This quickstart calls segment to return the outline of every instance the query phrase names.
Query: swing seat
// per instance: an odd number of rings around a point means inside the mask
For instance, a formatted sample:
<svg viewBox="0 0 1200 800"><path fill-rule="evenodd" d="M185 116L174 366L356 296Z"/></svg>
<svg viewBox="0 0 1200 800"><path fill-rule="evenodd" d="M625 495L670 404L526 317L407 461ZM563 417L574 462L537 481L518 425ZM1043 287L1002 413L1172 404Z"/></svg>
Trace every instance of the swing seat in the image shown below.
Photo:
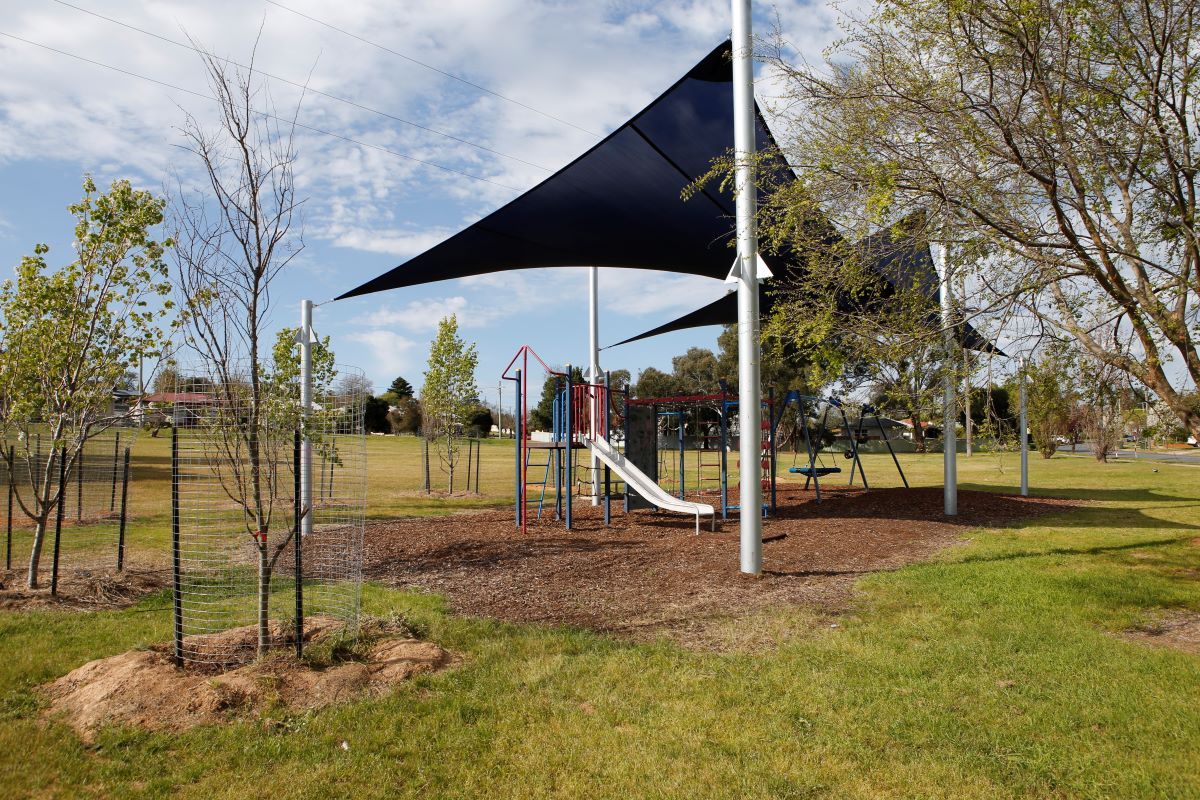
<svg viewBox="0 0 1200 800"><path fill-rule="evenodd" d="M814 468L806 467L793 467L789 468L789 473L801 474L810 477L821 477L830 474L839 473L843 470L839 467L834 466L830 467L818 467Z"/></svg>

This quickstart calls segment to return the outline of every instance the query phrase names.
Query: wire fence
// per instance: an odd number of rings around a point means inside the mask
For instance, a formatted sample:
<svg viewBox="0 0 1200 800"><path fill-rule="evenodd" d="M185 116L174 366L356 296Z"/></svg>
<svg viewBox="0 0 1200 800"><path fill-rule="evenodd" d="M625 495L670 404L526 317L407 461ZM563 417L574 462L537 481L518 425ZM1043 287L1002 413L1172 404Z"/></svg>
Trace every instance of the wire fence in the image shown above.
<svg viewBox="0 0 1200 800"><path fill-rule="evenodd" d="M246 379L209 380L174 405L172 423L173 562L176 656L184 662L228 666L254 657L261 638L268 647L289 646L298 640L307 619L334 619L354 629L359 615L366 488L365 384L360 371L340 367L329 387L316 389L312 414L302 419L297 385L262 383L256 392ZM311 444L311 469L302 460L301 430ZM311 501L302 490L305 476L311 481Z"/></svg>
<svg viewBox="0 0 1200 800"><path fill-rule="evenodd" d="M53 499L64 482L60 526L58 508L52 508L47 524L45 551L53 558L59 578L120 570L128 566L125 539L129 482L129 451L138 436L136 428L107 428L89 438L74 459L68 451L64 468L61 451L54 449L50 435L33 432L20 442L2 442L0 511L3 515L5 569L18 570L25 568L34 537L35 523L21 508L36 510L35 496Z"/></svg>

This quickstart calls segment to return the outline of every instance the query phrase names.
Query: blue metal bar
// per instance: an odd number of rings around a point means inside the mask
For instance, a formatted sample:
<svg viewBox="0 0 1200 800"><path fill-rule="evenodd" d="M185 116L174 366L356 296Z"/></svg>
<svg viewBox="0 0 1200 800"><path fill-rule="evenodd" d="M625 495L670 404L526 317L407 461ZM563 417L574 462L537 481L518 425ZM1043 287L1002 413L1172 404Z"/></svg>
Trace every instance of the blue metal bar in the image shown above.
<svg viewBox="0 0 1200 800"><path fill-rule="evenodd" d="M572 498L574 487L572 450L574 433L573 429L572 406L572 395L573 394L571 367L568 363L566 367L566 387L564 409L565 414L564 427L566 435L565 447L566 473L565 524L569 531L572 525Z"/></svg>

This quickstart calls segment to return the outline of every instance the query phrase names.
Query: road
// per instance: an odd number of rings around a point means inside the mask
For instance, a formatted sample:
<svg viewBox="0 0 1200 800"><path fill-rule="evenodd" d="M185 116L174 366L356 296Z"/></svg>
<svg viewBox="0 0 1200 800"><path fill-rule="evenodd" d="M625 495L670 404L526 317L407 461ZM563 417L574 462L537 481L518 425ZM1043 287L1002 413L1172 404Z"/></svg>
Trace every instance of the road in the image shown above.
<svg viewBox="0 0 1200 800"><path fill-rule="evenodd" d="M1120 449L1116 450L1116 457L1122 460L1152 461L1200 465L1200 450L1186 451L1155 451L1151 452L1143 450ZM1075 455L1091 453L1090 445L1086 443L1080 443L1074 451ZM1070 445L1063 445L1058 448L1059 453L1072 454L1072 449Z"/></svg>

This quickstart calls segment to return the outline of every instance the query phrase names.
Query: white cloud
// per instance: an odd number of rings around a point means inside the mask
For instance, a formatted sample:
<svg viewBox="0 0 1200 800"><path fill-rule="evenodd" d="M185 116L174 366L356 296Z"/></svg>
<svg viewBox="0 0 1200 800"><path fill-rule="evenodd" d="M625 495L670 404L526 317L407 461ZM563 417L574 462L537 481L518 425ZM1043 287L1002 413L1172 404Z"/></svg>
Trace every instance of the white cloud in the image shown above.
<svg viewBox="0 0 1200 800"><path fill-rule="evenodd" d="M362 324L375 328L400 327L413 332L430 332L436 330L439 321L454 314L462 328L475 328L484 327L503 316L503 312L494 308L482 308L468 301L466 297L458 295L449 297L415 300L398 309L386 306L369 313L361 319Z"/></svg>
<svg viewBox="0 0 1200 800"><path fill-rule="evenodd" d="M371 367L367 372L371 375L396 375L411 371L417 364L414 357L420 345L415 341L392 331L384 330L372 330L345 334L348 339L365 345L372 358Z"/></svg>

